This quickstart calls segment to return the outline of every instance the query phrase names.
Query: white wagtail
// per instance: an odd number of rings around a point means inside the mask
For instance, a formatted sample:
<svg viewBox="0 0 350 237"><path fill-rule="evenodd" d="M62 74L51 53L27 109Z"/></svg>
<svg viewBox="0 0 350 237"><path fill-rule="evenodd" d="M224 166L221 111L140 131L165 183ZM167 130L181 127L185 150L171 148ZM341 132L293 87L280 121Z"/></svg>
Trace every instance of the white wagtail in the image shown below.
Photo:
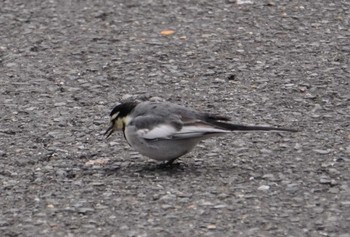
<svg viewBox="0 0 350 237"><path fill-rule="evenodd" d="M132 101L119 104L115 107L110 114L111 125L104 134L108 137L116 130L122 130L127 141L133 148L143 155L158 161L165 161L170 165L173 161L191 151L200 141L211 137L218 136L234 131L261 130L266 131L281 131L296 132L297 130L285 128L281 128L265 126L250 126L234 124L228 122L230 119L226 117L217 115L199 112L189 108L166 102L154 102L146 101L142 102Z"/></svg>

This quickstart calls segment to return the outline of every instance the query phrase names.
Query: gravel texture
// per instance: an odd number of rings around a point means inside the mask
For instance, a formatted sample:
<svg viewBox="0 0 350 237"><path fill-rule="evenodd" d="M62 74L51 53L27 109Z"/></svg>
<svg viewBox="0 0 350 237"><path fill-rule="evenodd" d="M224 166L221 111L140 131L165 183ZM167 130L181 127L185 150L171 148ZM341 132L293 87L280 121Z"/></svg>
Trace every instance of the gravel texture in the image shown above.
<svg viewBox="0 0 350 237"><path fill-rule="evenodd" d="M103 1L36 1L2 0L0 4L0 208L0 236L293 236L315 236L346 237L350 236L350 30L350 4L348 0L324 1L272 0L232 1L189 0ZM258 132L240 133L203 142L191 153L181 158L172 169L158 169L157 163L139 155L128 146L121 133L106 141L103 134L108 125L108 113L125 94L158 96L173 102L190 106L199 110L215 112L230 116L236 123L271 125L299 128L301 132L295 134ZM168 29L175 30L174 34L165 36L160 33Z"/></svg>

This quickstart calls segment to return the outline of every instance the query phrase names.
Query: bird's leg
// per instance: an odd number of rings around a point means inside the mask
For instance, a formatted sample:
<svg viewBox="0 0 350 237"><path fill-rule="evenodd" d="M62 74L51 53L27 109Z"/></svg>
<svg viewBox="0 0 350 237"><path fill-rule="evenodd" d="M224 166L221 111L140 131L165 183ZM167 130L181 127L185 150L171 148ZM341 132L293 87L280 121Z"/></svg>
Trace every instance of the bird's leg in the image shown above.
<svg viewBox="0 0 350 237"><path fill-rule="evenodd" d="M178 158L174 158L164 163L159 164L158 167L162 169L172 168L173 166L173 162Z"/></svg>

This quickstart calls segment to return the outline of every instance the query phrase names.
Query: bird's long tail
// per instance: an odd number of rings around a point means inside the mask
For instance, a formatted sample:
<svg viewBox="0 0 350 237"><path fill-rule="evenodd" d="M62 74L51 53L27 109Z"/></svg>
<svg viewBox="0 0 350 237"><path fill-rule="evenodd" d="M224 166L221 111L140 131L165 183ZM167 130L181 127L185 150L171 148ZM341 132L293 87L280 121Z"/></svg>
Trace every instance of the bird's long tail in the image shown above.
<svg viewBox="0 0 350 237"><path fill-rule="evenodd" d="M266 126L253 126L234 124L216 121L212 121L211 123L216 126L223 129L233 131L275 131L297 132L298 132L298 130L289 128L282 128Z"/></svg>

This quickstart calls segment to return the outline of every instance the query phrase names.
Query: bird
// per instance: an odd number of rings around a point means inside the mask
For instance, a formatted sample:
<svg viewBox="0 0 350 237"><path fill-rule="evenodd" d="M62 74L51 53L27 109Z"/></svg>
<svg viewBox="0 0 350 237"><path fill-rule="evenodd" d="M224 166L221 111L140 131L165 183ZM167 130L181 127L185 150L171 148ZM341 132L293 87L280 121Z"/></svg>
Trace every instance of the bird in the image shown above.
<svg viewBox="0 0 350 237"><path fill-rule="evenodd" d="M202 140L231 133L235 131L274 131L297 132L297 129L266 126L253 126L230 123L230 118L225 116L197 111L191 108L176 104L164 101L142 101L133 100L129 101L125 101L116 105L110 113L110 125L105 134L107 139L116 131L122 131L126 140L130 146L143 155L157 161L161 161L166 165L170 165L178 158L188 153Z"/></svg>

